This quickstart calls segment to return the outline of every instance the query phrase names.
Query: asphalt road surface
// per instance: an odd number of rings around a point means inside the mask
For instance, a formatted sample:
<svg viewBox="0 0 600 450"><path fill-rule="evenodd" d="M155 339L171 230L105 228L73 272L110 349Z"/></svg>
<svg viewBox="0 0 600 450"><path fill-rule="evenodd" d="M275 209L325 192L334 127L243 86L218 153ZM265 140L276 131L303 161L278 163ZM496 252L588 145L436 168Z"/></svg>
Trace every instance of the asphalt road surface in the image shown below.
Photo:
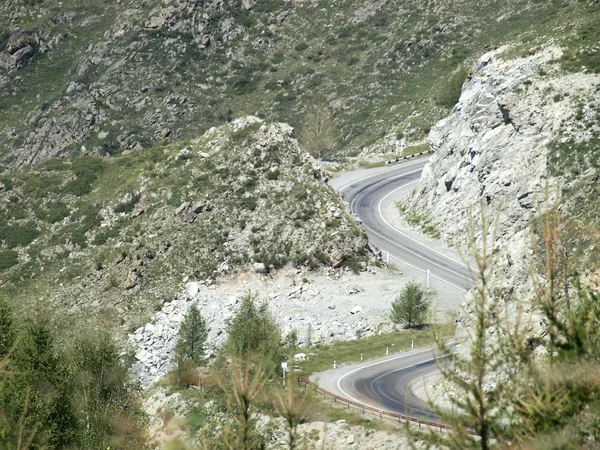
<svg viewBox="0 0 600 450"><path fill-rule="evenodd" d="M386 258L389 252L390 261L402 268L424 272L446 287L450 295L461 299L472 283L471 273L468 266L457 253L425 237L404 228L392 219L394 202L410 191L418 181L427 159L423 158L389 167L346 173L332 180L332 186L342 193L344 198L350 205L352 213L362 221L370 241L384 252ZM425 376L437 371L438 365L445 361L431 349L421 349L386 357L382 359L330 370L310 377L323 388L338 395L374 408L430 421L437 422L438 418L429 409L427 403L412 394L410 386Z"/></svg>
<svg viewBox="0 0 600 450"><path fill-rule="evenodd" d="M370 241L382 250L386 259L389 251L390 261L401 267L405 266L425 272L429 271L430 277L465 293L471 284L471 271L458 253L448 249L442 249L425 236L414 237L395 226L386 219L384 212L385 206L401 197L402 191L407 192L406 187L413 187L419 179L424 166L427 162L426 157L403 164L369 171L354 172L350 177L346 175L332 180L332 186L342 193L344 200L350 204L352 213L362 221ZM352 181L352 176L360 176Z"/></svg>

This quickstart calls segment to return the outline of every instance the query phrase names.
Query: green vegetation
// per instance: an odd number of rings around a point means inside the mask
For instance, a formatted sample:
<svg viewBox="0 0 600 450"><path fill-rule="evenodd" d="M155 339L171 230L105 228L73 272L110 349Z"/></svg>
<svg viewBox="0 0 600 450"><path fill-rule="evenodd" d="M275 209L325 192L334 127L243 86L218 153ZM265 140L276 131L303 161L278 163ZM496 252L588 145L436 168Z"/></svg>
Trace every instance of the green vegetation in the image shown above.
<svg viewBox="0 0 600 450"><path fill-rule="evenodd" d="M249 292L243 299L227 330L228 334L227 349L229 353L241 359L252 357L258 357L262 361L268 361L275 369L283 358L281 333L273 317L268 310L267 303L257 305L257 296Z"/></svg>
<svg viewBox="0 0 600 450"><path fill-rule="evenodd" d="M317 99L308 109L299 134L299 138L302 148L316 158L322 158L326 159L331 158L341 136L335 124L332 113L325 99Z"/></svg>
<svg viewBox="0 0 600 450"><path fill-rule="evenodd" d="M400 352L411 348L414 341L414 347L425 347L435 345L434 334L431 329L408 329L390 333L380 334L349 341L343 341L335 342L330 345L320 345L315 348L298 349L309 355L308 359L300 363L303 376L332 368L334 359L338 365L360 361L361 353L366 360L385 356L387 346L390 352ZM436 326L436 331L441 338L445 339L454 336L455 325L451 323L441 323Z"/></svg>
<svg viewBox="0 0 600 450"><path fill-rule="evenodd" d="M75 176L75 178L68 182L63 190L67 194L71 194L79 197L87 194L91 192L94 183L100 176L107 166L106 162L102 159L97 157L83 157L72 160L72 170Z"/></svg>
<svg viewBox="0 0 600 450"><path fill-rule="evenodd" d="M547 212L533 224L533 232L542 242L543 251L538 254L532 275L535 292L531 304L547 325L547 336L535 341L529 335L531 323L529 313L523 308L510 312L505 306L507 302L524 303L513 294L498 296L498 282L494 277L495 269L487 240L490 224L482 218L483 250L475 253L477 282L471 314L465 315L471 334L464 344L467 353L460 354L448 348L439 340L439 347L447 353L450 364L441 367L442 376L458 389L451 401L461 414L451 414L449 408L435 408L437 413L454 429L448 436L433 432L429 437L432 442L449 449L534 448L594 448L599 437L600 408L598 404L600 389L598 365L600 361L600 341L594 327L600 318L598 281L585 280L571 270L568 253L564 246L561 218L557 210ZM468 435L467 430L474 430L477 436Z"/></svg>
<svg viewBox="0 0 600 450"><path fill-rule="evenodd" d="M436 102L441 106L452 108L458 101L460 97L463 84L467 76L467 69L461 68L451 76L449 81L446 84L443 90L436 98Z"/></svg>
<svg viewBox="0 0 600 450"><path fill-rule="evenodd" d="M121 360L120 350L111 338L105 335L100 337L84 336L68 348L58 348L47 313L40 309L34 315L23 320L16 320L6 300L0 297L0 360L4 360L4 367L0 367L0 448L53 448L57 449L84 448L103 450L109 447L114 449L147 448L144 423L137 393Z"/></svg>
<svg viewBox="0 0 600 450"><path fill-rule="evenodd" d="M394 324L403 324L407 328L412 328L424 324L427 319L431 304L432 293L426 291L421 284L415 281L411 281L406 285L392 303L392 309L390 318Z"/></svg>
<svg viewBox="0 0 600 450"><path fill-rule="evenodd" d="M399 212L404 218L408 224L422 231L422 232L435 239L440 239L441 234L436 224L431 220L427 214L422 214L415 211L409 211L404 203L397 201L396 206Z"/></svg>
<svg viewBox="0 0 600 450"><path fill-rule="evenodd" d="M177 357L183 360L189 360L197 365L201 365L205 361L206 353L206 341L208 337L209 329L205 320L196 305L192 305L190 308L181 325L178 342L176 348Z"/></svg>
<svg viewBox="0 0 600 450"><path fill-rule="evenodd" d="M128 213L132 212L135 206L139 201L142 195L138 194L134 194L136 195L132 195L130 199L124 202L119 204L113 208L114 212L117 213Z"/></svg>
<svg viewBox="0 0 600 450"><path fill-rule="evenodd" d="M18 263L18 253L13 250L0 250L0 271L2 271L10 268Z"/></svg>
<svg viewBox="0 0 600 450"><path fill-rule="evenodd" d="M11 80L11 95L0 96L0 121L7 130L18 129L18 135L0 143L0 153L3 157L22 146L27 135L55 118L58 122L49 130L65 136L65 154L78 154L82 145L112 155L121 154L123 145L138 143L147 149L152 142L163 141L163 136L143 119L169 98L173 111L165 111L164 123L173 131L167 138L185 139L249 113L274 121L287 122L300 130L315 94L324 96L332 106L340 136L337 152L350 156L378 139L382 130L409 130L409 140L417 142L432 123L444 116L458 94L451 75L468 66L485 51L510 42L528 50L544 45L550 36L567 50L561 63L568 70L597 70L597 28L593 19L598 11L593 3L557 1L535 2L520 0L508 7L503 2L446 2L443 8L434 8L428 3L404 0L401 8L388 3L374 7L374 14L355 21L357 9L365 7L354 0L346 0L317 8L307 3L262 2L247 11L237 2L228 3L217 13L210 8L211 2L199 2L192 11L183 11L179 23L192 20L193 14L205 14L210 18L204 31L214 38L206 49L198 45L196 32L180 26L154 29L131 27L123 36L104 37L123 6L113 2L94 3L73 0L33 7L32 13L16 18L0 18L0 28L25 30L46 29L51 36L64 36L50 52L37 52ZM91 65L73 78L72 56L84 54L91 44L98 45L110 42L107 54L98 55L100 63ZM101 130L109 134L102 139L88 130L87 111L75 107L85 91L97 99L94 112L102 118ZM101 62L112 59L134 42L145 58L126 62L118 76ZM222 41L220 27L227 19L244 30L239 37ZM85 27L85 38L74 39L73 29L92 16L94 20ZM177 52L165 52L163 44L168 38L182 42ZM72 25L55 19L70 11L78 11ZM64 89L74 80L82 87L67 97ZM104 89L114 83L120 88L107 99ZM89 186L83 182L68 186L76 193ZM150 18L145 14L133 21L141 25ZM135 103L143 85L145 102ZM164 68L177 66L174 78ZM276 20L283 12L294 20ZM71 118L77 131L64 126Z"/></svg>
<svg viewBox="0 0 600 450"><path fill-rule="evenodd" d="M10 248L13 248L21 246L25 246L29 244L39 236L39 232L35 225L31 222L27 222L23 224L9 225L0 226L0 240L4 241L4 244Z"/></svg>

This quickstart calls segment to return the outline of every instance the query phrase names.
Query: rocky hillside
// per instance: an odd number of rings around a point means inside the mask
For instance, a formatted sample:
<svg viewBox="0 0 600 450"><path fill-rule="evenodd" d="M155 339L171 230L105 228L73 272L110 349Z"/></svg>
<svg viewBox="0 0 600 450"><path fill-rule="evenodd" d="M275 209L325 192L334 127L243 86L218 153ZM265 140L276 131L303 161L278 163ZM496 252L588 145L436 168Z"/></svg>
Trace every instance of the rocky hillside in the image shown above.
<svg viewBox="0 0 600 450"><path fill-rule="evenodd" d="M465 84L460 100L449 117L437 123L432 129L429 140L434 153L409 204L409 210L425 212L439 224L443 236L449 243L460 246L466 244L468 238L463 231L469 226L471 209L476 216L480 203L491 220L497 215L497 244L503 255L498 261L510 280L507 284L518 287L523 286L532 262L530 257L531 239L529 223L531 217L556 204L563 204L562 213L568 221L572 257L581 263L593 259L597 262L598 251L591 235L585 236L584 229L598 223L600 210L597 198L599 164L598 160L600 124L600 75L588 73L566 74L555 61L563 54L559 48L549 47L518 58L511 57L510 49L485 54ZM586 197L586 209L577 203Z"/></svg>
<svg viewBox="0 0 600 450"><path fill-rule="evenodd" d="M268 124L249 116L217 129L210 129L201 137L182 144L158 146L144 153L133 153L113 158L81 157L71 161L55 160L3 176L0 185L0 235L4 249L0 251L0 279L4 289L21 306L33 304L38 298L50 298L60 317L68 323L75 317L82 323L91 322L134 327L179 290L188 279L211 283L219 274L247 270L263 273L273 272L289 262L297 266L350 266L356 269L365 256L365 239L310 156L299 149L291 127L280 124Z"/></svg>
<svg viewBox="0 0 600 450"><path fill-rule="evenodd" d="M598 224L600 220L600 163L598 157L600 153L600 76L584 69L579 73L566 72L559 62L564 60L563 49L552 46L540 49L533 49L523 56L516 56L513 48L505 48L484 55L464 86L460 100L449 117L437 123L432 129L429 140L435 151L408 205L410 211L425 213L434 221L446 242L462 247L469 241L466 232L473 216L477 223L481 204L488 219L495 222L494 273L502 293L524 301L532 296L531 270L536 267L536 256L544 252L541 240L535 240L531 227L532 220L548 209L558 206L565 225L563 244L568 255L570 268L585 273L597 270L600 259L598 244ZM537 338L544 335L543 327L532 331ZM517 307L509 308L516 314ZM481 230L475 235L481 239Z"/></svg>
<svg viewBox="0 0 600 450"><path fill-rule="evenodd" d="M411 143L424 140L433 122L445 116L455 101L456 84L462 84L461 66L475 55L508 42L524 43L529 48L556 36L578 47L570 62L578 70L588 57L597 61L595 23L599 6L594 2L517 0L509 2L454 0L442 2L341 0L336 2L275 0L133 0L126 2L92 2L81 0L6 0L0 6L0 167L15 168L37 163L59 155L111 155L151 147L154 143L191 138L214 126L251 114L299 128L311 103L324 98L329 104L340 138L336 151L347 156L371 150L382 154L394 148L390 133L403 134Z"/></svg>

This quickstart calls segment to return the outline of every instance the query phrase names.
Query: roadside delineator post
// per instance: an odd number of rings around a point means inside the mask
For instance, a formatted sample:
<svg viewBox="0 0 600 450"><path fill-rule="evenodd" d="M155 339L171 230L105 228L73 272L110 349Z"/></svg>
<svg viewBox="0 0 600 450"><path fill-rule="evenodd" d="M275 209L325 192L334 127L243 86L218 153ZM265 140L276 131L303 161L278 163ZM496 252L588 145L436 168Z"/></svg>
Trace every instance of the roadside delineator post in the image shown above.
<svg viewBox="0 0 600 450"><path fill-rule="evenodd" d="M411 343L411 349L414 349L414 340L412 340Z"/></svg>
<svg viewBox="0 0 600 450"><path fill-rule="evenodd" d="M386 347L386 356L389 355L389 347Z"/></svg>
<svg viewBox="0 0 600 450"><path fill-rule="evenodd" d="M333 366L334 370L336 367L336 362L334 359Z"/></svg>
<svg viewBox="0 0 600 450"><path fill-rule="evenodd" d="M360 356L360 360L363 361L363 353L361 353Z"/></svg>

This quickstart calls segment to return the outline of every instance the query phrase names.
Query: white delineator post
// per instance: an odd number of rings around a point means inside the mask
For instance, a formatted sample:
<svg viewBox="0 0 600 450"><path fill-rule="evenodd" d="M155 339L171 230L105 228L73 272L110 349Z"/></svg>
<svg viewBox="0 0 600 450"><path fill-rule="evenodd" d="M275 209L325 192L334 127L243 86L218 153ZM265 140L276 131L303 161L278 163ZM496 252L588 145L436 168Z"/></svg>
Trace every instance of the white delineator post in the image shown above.
<svg viewBox="0 0 600 450"><path fill-rule="evenodd" d="M285 389L286 382L286 378L287 362L282 362L281 364L283 375L283 386Z"/></svg>
<svg viewBox="0 0 600 450"><path fill-rule="evenodd" d="M336 367L336 362L334 359L333 366L334 370Z"/></svg>
<svg viewBox="0 0 600 450"><path fill-rule="evenodd" d="M430 280L431 270L429 269L426 270L427 280L427 288L429 291L430 287Z"/></svg>

